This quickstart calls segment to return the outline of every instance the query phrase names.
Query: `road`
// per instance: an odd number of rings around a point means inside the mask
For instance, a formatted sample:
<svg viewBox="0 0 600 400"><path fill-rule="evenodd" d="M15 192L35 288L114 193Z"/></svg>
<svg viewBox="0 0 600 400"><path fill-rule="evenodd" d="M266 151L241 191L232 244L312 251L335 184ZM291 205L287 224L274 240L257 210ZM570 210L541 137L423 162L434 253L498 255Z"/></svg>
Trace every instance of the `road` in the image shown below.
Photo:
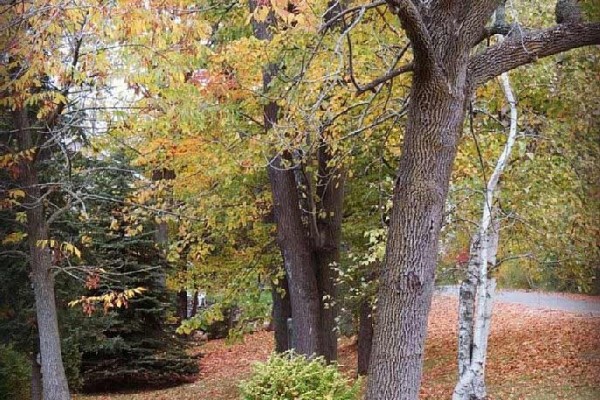
<svg viewBox="0 0 600 400"><path fill-rule="evenodd" d="M567 295L556 293L530 292L524 291L498 290L494 298L495 302L518 304L534 309L551 310L556 310L600 317L600 300L598 297L588 296L589 300L582 296L577 296L577 298L572 298ZM458 286L442 286L437 288L437 293L444 295L458 296Z"/></svg>

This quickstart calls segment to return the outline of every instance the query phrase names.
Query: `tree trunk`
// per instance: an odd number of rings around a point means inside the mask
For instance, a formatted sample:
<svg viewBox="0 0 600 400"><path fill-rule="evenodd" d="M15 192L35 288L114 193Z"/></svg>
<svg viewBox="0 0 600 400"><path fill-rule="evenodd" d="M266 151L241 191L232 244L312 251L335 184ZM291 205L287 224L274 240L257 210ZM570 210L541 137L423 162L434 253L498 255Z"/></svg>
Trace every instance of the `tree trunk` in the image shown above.
<svg viewBox="0 0 600 400"><path fill-rule="evenodd" d="M479 230L474 241L472 258L469 265L467 278L461 287L461 292L459 310L459 378L453 394L453 400L482 400L486 398L485 373L488 340L491 322L493 294L495 287L495 281L489 279L489 272L488 265L495 265L499 238L499 221L494 218L494 202L499 180L509 160L517 136L517 116L516 101L511 88L508 73L503 73L500 78L507 101L510 106L510 128L506 144L486 185L482 207L482 214Z"/></svg>
<svg viewBox="0 0 600 400"><path fill-rule="evenodd" d="M459 289L458 331L458 373L459 377L463 376L469 367L471 361L473 338L473 327L476 293L478 278L478 273L481 261L480 258L480 252L481 242L480 237L477 233L472 239L469 263L467 269L467 274Z"/></svg>
<svg viewBox="0 0 600 400"><path fill-rule="evenodd" d="M458 140L462 131L466 104L476 87L503 73L541 58L577 47L600 43L600 23L568 23L545 29L529 31L521 30L509 39L480 51L473 51L474 47L488 36L486 25L501 0L482 0L474 2L416 2L401 0L388 0L388 9L397 15L411 43L414 59L413 63L397 69L398 74L408 70L413 72L407 123L394 193L387 245L385 267L381 276L372 355L366 396L366 400L417 400L419 394L428 316L433 290L439 235L452 167L456 154ZM477 295L477 304L484 304L487 285ZM473 335L484 331L476 328ZM484 259L481 265L488 266Z"/></svg>
<svg viewBox="0 0 600 400"><path fill-rule="evenodd" d="M36 314L40 343L43 398L49 400L66 400L70 398L69 390L61 355L61 347L54 290L54 278L51 270L52 264L51 255L47 247L43 249L37 242L48 240L48 229L41 200L41 193L34 160L23 162L20 172L20 180L26 195L25 201L27 221L26 230L30 254L31 278L33 285L36 309ZM21 151L35 148L26 111L18 109L15 113L15 125L18 131L18 144Z"/></svg>
<svg viewBox="0 0 600 400"><path fill-rule="evenodd" d="M188 316L188 305L187 290L185 289L180 289L177 293L177 314L179 319L179 323L183 322Z"/></svg>
<svg viewBox="0 0 600 400"><path fill-rule="evenodd" d="M335 360L337 356L337 337L335 329L336 318L335 293L335 273L333 267L339 259L339 247L341 231L344 174L329 166L330 156L328 145L322 139L318 150L319 176L317 191L319 209L310 209L314 214L307 215L313 224L308 229L303 222L297 183L293 167L283 164L293 164L291 155L285 154L276 156L269 165L268 172L272 190L279 245L283 256L288 281L293 321L292 338L296 352L307 355L323 355L327 361ZM264 21L253 21L254 35L260 40L271 40L272 34L270 30L275 24L275 15L271 11ZM279 108L275 102L270 102L264 106L264 126L267 131L271 129L278 119ZM275 65L267 65L263 74L263 89L266 93L272 80L278 71ZM257 6L256 1L251 1L250 8L252 12ZM309 189L306 195L313 199L314 193Z"/></svg>
<svg viewBox="0 0 600 400"><path fill-rule="evenodd" d="M368 299L364 299L361 304L359 310L358 348L358 365L357 369L358 375L367 375L370 360L373 337L373 310L369 300Z"/></svg>
<svg viewBox="0 0 600 400"><path fill-rule="evenodd" d="M197 289L193 291L193 296L192 307L190 313L190 317L192 317L192 318L196 316L199 304L198 297L199 293Z"/></svg>
<svg viewBox="0 0 600 400"><path fill-rule="evenodd" d="M42 385L42 378L41 369L40 365L37 360L37 356L35 353L31 355L31 365L32 369L31 382L31 400L42 400L42 394L43 390Z"/></svg>
<svg viewBox="0 0 600 400"><path fill-rule="evenodd" d="M473 239L471 259L468 266L467 277L461 284L459 295L458 345L458 373L459 379L453 395L453 400L482 400L486 399L485 371L487 351L487 346L491 323L493 298L495 287L495 279L486 279L483 284L486 285L484 304L475 306L479 291L479 273L481 269L483 246L487 247L486 251L489 264L494 265L498 248L499 226L496 220L489 233L485 235L483 240L479 239L480 233ZM479 358L473 358L479 354Z"/></svg>
<svg viewBox="0 0 600 400"><path fill-rule="evenodd" d="M317 279L321 304L321 339L323 347L322 354L328 362L337 359L337 343L336 320L337 315L336 292L337 265L340 257L341 229L342 223L345 173L341 170L330 166L331 160L330 148L322 138L318 153L318 179L316 193L319 205L316 212L317 224L316 238L313 242L316 248L317 268Z"/></svg>
<svg viewBox="0 0 600 400"><path fill-rule="evenodd" d="M291 343L289 343L287 320L292 317L292 312L290 299L287 276L285 275L278 281L277 285L272 285L272 291L271 289L273 303L272 316L275 340L275 351L280 353L289 350L291 347Z"/></svg>
<svg viewBox="0 0 600 400"><path fill-rule="evenodd" d="M457 151L457 143L462 130L468 92L465 88L464 71L457 71L458 76L453 86L425 70L417 69L414 74L408 120L395 188L386 252L386 263L381 275L376 323L366 398L370 400L410 400L418 398L420 386L428 315L433 292L435 269L438 251L438 240L453 162Z"/></svg>
<svg viewBox="0 0 600 400"><path fill-rule="evenodd" d="M277 235L279 246L282 252L288 281L293 321L293 336L292 341L295 346L295 352L309 356L322 354L321 333L321 300L319 294L315 268L316 263L313 250L302 223L300 208L294 173L282 163L282 156L277 156L268 168L269 175L273 197L275 218L277 225Z"/></svg>

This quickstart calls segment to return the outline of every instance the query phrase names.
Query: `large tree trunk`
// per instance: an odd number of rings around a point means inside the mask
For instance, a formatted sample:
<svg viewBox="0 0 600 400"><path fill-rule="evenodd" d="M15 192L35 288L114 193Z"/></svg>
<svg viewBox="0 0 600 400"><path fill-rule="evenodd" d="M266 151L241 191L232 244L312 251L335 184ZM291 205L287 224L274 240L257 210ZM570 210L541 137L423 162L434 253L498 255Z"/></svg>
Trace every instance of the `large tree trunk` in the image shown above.
<svg viewBox="0 0 600 400"><path fill-rule="evenodd" d="M317 220L316 229L307 228L303 221L298 188L295 173L291 166L294 161L289 153L284 152L273 159L268 167L268 172L273 198L275 219L279 246L283 257L288 283L292 316L292 341L295 352L309 356L323 354L328 361L337 358L337 339L335 331L335 308L325 305L335 299L335 276L332 271L332 264L339 259L339 245L341 221L341 201L343 197L343 176L331 177L328 165L324 164L320 168L321 176L328 180L327 185L321 181L317 184L322 210L327 212L326 217ZM272 11L263 22L253 21L254 35L261 40L271 40L272 34L270 29L275 23L275 16ZM275 102L270 102L264 106L264 126L266 131L271 130L278 118L279 108ZM263 74L263 90L268 93L269 86L278 71L275 65L267 65ZM322 144L319 155L319 163L322 159L328 161L326 145ZM255 9L257 3L251 2L250 6L251 10ZM308 219L316 219L317 215L308 215ZM314 195L309 191L308 196Z"/></svg>
<svg viewBox="0 0 600 400"><path fill-rule="evenodd" d="M400 400L417 399L420 387L428 315L433 292L435 269L438 251L438 240L451 172L463 123L468 93L465 89L464 69L456 71L458 77L453 84L435 77L430 71L416 69L410 97L409 116L394 194L387 246L385 267L381 274L377 314L366 398L370 400Z"/></svg>
<svg viewBox="0 0 600 400"><path fill-rule="evenodd" d="M486 25L501 0L421 2L405 0L388 0L389 9L397 15L411 43L414 57L413 63L402 67L362 88L359 92L372 88L408 70L413 71L407 124L397 180L394 189L394 204L390 221L385 267L381 275L373 347L366 398L370 400L417 400L419 392L428 316L433 290L439 235L451 172L464 119L466 103L477 86L509 70L533 62L537 59L581 46L600 43L600 23L564 23L548 29L532 30L517 29L509 39L480 51L473 51L474 47L490 35ZM485 286L477 296L482 305L486 290Z"/></svg>
<svg viewBox="0 0 600 400"><path fill-rule="evenodd" d="M358 375L367 375L371 354L373 335L373 309L368 299L364 299L361 304L359 310L358 348L358 364L357 369Z"/></svg>
<svg viewBox="0 0 600 400"><path fill-rule="evenodd" d="M292 341L297 352L309 356L322 354L321 331L321 303L315 271L316 261L310 241L306 234L302 220L296 183L293 171L283 165L281 156L277 156L268 168L273 196L275 218L277 225L277 235L279 246L283 255L285 270L288 277L288 281L293 320Z"/></svg>
<svg viewBox="0 0 600 400"><path fill-rule="evenodd" d="M54 277L51 270L52 264L51 255L47 247L42 248L38 242L48 240L48 229L41 200L41 193L34 160L22 162L20 173L20 181L26 194L25 203L27 222L26 230L30 254L31 278L33 285L36 309L36 315L40 342L41 364L43 387L43 398L47 400L65 400L70 398L69 391L61 354L61 347L54 290ZM21 151L35 148L26 111L19 110L14 113L15 126L18 132L18 144Z"/></svg>
<svg viewBox="0 0 600 400"><path fill-rule="evenodd" d="M289 350L291 347L290 339L288 333L288 318L292 318L292 312L287 277L284 273L284 276L278 281L277 285L273 285L271 290L273 303L272 314L272 318L275 340L275 351L280 353Z"/></svg>

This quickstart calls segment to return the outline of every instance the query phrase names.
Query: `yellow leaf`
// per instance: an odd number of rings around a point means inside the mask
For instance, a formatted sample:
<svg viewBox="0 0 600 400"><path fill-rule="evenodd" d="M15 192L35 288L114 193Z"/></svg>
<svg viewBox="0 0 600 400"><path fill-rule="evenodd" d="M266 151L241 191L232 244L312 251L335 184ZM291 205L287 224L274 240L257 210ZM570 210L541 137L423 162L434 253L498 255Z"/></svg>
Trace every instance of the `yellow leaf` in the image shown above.
<svg viewBox="0 0 600 400"><path fill-rule="evenodd" d="M265 6L259 6L254 12L254 19L258 22L265 22L270 12L270 8Z"/></svg>
<svg viewBox="0 0 600 400"><path fill-rule="evenodd" d="M27 235L25 233L21 232L13 232L8 235L2 240L2 244L12 244L21 242Z"/></svg>
<svg viewBox="0 0 600 400"><path fill-rule="evenodd" d="M20 198L24 198L26 194L25 193L23 190L19 189L14 189L9 191L9 197L15 199Z"/></svg>

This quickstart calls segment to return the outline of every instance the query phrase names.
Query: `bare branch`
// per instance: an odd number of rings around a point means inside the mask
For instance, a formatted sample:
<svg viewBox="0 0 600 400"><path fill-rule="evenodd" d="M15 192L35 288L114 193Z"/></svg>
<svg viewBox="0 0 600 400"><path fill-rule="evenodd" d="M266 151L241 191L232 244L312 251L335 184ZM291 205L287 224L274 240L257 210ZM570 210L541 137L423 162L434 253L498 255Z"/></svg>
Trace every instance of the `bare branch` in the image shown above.
<svg viewBox="0 0 600 400"><path fill-rule="evenodd" d="M319 33L325 33L331 26L336 25L341 18L348 14L351 14L359 12L363 12L366 10L379 7L386 4L386 0L377 0L372 3L349 8L332 17L325 22L319 29Z"/></svg>
<svg viewBox="0 0 600 400"><path fill-rule="evenodd" d="M470 77L470 83L473 88L507 71L533 62L540 58L560 53L572 49L589 45L600 44L600 23L588 23L584 24L566 24L558 25L548 29L527 33L523 36L516 36L506 40L482 52L471 57L468 68Z"/></svg>
<svg viewBox="0 0 600 400"><path fill-rule="evenodd" d="M359 95L365 92L370 90L374 90L377 86L390 80L400 75L408 72L412 72L414 68L414 63L410 63L405 65L391 71L362 86L358 87L357 94Z"/></svg>

